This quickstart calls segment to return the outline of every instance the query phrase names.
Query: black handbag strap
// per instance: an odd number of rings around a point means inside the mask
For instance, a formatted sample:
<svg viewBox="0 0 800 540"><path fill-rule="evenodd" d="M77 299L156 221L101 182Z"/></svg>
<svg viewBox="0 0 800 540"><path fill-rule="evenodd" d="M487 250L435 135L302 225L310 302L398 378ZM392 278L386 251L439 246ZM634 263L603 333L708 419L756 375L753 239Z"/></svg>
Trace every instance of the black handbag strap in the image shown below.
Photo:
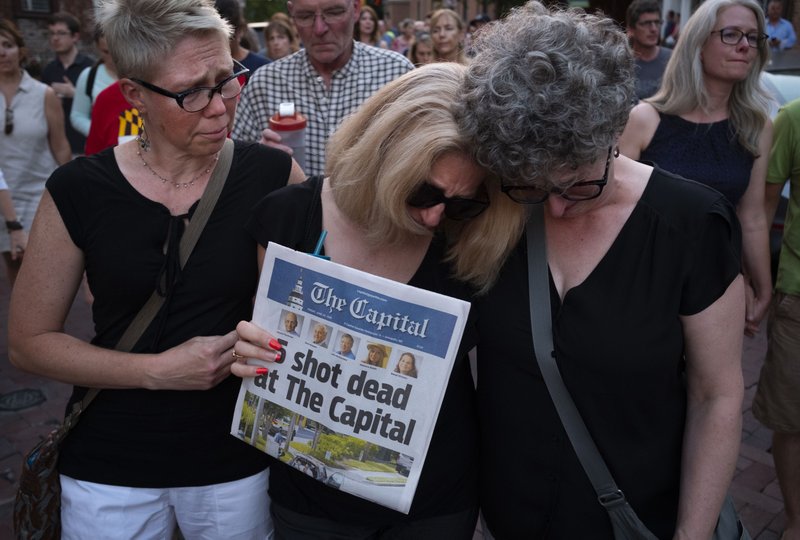
<svg viewBox="0 0 800 540"><path fill-rule="evenodd" d="M529 297L529 304L535 356L549 393L570 441L580 462L595 490L599 501L608 512L613 523L629 522L631 518L638 520L615 482L591 436L561 376L556 362L552 336L550 292L544 220L544 204L531 205L531 212L526 227Z"/></svg>
<svg viewBox="0 0 800 540"><path fill-rule="evenodd" d="M215 206L229 173L232 162L234 145L232 139L226 139L213 172L197 207L181 239L179 248L180 268L184 267L196 244ZM163 304L165 298L155 290L137 314L114 348L119 351L130 351L138 341L153 320ZM97 388L90 388L80 402L76 402L64 422L64 426L68 430L76 423L80 415L101 391Z"/></svg>

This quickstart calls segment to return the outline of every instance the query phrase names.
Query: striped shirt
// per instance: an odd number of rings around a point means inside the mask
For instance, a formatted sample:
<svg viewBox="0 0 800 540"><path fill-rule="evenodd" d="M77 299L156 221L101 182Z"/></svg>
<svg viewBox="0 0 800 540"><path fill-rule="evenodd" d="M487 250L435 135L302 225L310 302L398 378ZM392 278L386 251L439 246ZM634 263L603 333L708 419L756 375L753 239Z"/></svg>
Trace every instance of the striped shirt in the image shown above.
<svg viewBox="0 0 800 540"><path fill-rule="evenodd" d="M326 87L323 79L311 65L305 49L256 70L242 92L236 115L232 138L247 141L260 141L262 129L268 128L268 119L278 111L279 103L293 102L297 111L308 120L305 136L305 173L309 175L324 174L325 164L325 146L328 138L340 124L342 120L382 86L414 68L410 61L398 53L354 42L353 54L347 64L333 74L330 89Z"/></svg>

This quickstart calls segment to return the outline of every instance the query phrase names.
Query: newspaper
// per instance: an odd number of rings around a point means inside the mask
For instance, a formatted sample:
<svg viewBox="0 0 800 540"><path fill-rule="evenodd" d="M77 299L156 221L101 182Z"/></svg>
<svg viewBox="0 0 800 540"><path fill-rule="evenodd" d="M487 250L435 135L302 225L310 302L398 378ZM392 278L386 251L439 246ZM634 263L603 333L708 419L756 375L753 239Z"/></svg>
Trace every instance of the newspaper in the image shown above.
<svg viewBox="0 0 800 540"><path fill-rule="evenodd" d="M407 514L410 509L469 311L469 303L385 279L271 243L266 252L254 309L254 322L276 336L284 347L284 362L268 364L268 374L243 380L231 425L231 434L327 485Z"/></svg>

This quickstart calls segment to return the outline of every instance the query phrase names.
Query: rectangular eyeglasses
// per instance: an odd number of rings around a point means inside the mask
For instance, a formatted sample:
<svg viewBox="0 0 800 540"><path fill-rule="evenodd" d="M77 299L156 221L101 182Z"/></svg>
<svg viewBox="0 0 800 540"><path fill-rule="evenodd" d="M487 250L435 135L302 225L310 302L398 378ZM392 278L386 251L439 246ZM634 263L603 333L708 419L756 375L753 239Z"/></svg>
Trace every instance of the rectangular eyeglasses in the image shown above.
<svg viewBox="0 0 800 540"><path fill-rule="evenodd" d="M594 199L601 194L608 181L608 176L612 155L613 148L609 148L603 177L599 180L577 182L565 188L557 187L543 188L524 185L502 185L500 190L517 203L526 204L539 204L544 202L551 194L559 196L570 201L584 201Z"/></svg>
<svg viewBox="0 0 800 540"><path fill-rule="evenodd" d="M181 92L175 93L137 78L131 78L132 81L156 93L175 99L179 107L190 113L202 111L209 105L215 93L219 93L224 100L233 99L240 94L249 77L250 70L234 60L234 73L213 87L196 87Z"/></svg>
<svg viewBox="0 0 800 540"><path fill-rule="evenodd" d="M764 44L768 37L768 34L760 34L756 32L747 33L735 28L723 28L723 29L711 32L711 34L718 33L722 42L723 43L729 45L738 45L744 36L749 47L756 48Z"/></svg>

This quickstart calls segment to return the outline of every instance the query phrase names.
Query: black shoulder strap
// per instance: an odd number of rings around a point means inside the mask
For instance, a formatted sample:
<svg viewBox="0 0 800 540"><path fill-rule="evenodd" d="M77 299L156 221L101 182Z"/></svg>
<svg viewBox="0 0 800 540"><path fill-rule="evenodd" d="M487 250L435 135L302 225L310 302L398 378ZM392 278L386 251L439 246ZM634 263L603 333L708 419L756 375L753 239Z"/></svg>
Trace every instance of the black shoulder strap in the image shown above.
<svg viewBox="0 0 800 540"><path fill-rule="evenodd" d="M85 92L91 101L93 98L93 86L96 78L97 72L101 64L103 64L103 60L100 59L91 67L89 73L85 89Z"/></svg>
<svg viewBox="0 0 800 540"><path fill-rule="evenodd" d="M565 430L579 460L595 490L600 503L608 512L616 538L656 540L654 536L639 519L616 484L589 432L561 376L555 358L555 350L553 345L549 278L544 220L544 204L531 205L531 212L526 228L528 268L529 302L532 334L536 359L552 400Z"/></svg>

